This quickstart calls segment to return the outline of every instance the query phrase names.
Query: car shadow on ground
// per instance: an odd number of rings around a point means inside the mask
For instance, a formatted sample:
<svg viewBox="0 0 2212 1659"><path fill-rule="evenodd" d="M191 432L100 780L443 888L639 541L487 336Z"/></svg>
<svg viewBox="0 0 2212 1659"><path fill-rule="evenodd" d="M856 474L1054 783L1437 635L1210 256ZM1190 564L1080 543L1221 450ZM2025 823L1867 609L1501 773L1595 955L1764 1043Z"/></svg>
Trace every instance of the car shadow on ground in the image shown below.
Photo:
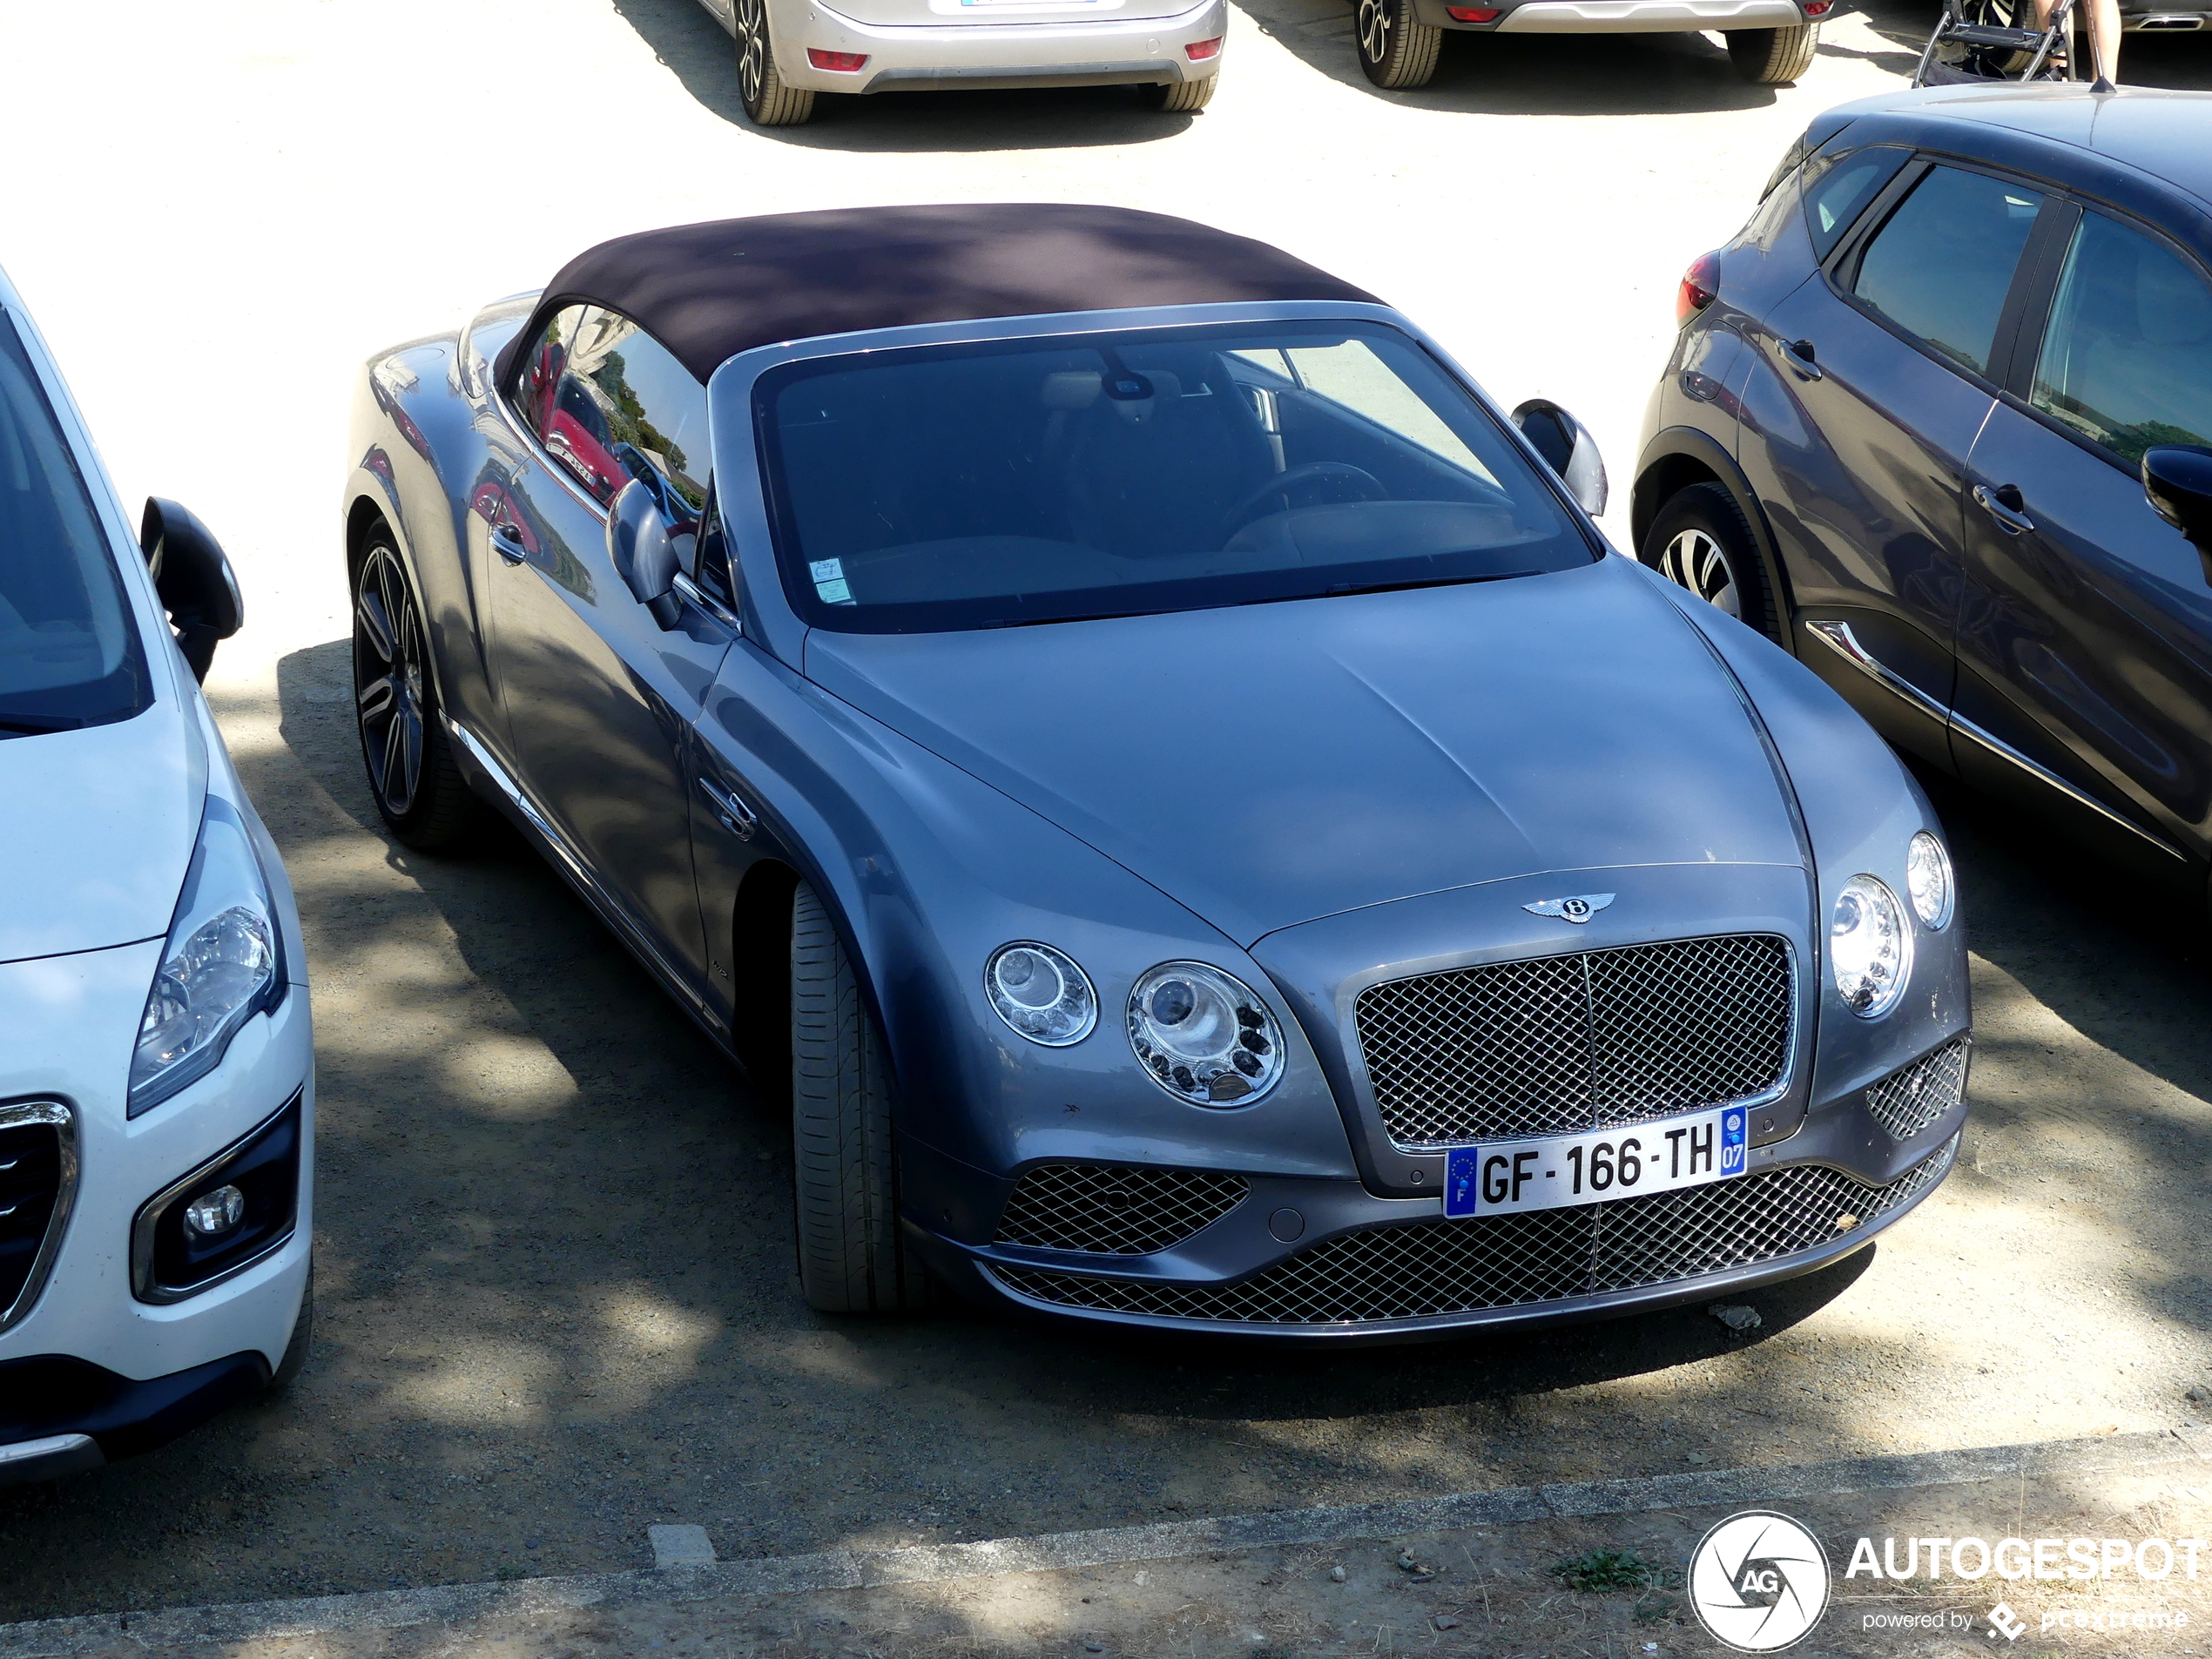
<svg viewBox="0 0 2212 1659"><path fill-rule="evenodd" d="M1456 113L1601 116L1698 112L1764 107L1776 102L1777 90L1744 82L1715 39L1694 32L1625 35L1485 35L1447 31L1434 80L1413 91L1384 91L1367 81L1360 67L1353 37L1355 14L1345 0L1233 0L1256 26L1310 67L1347 88L1411 109Z"/></svg>
<svg viewBox="0 0 2212 1659"><path fill-rule="evenodd" d="M1190 128L1193 116L1151 110L1132 88L1109 87L941 92L923 91L819 97L813 122L792 127L755 128L745 114L737 84L732 38L696 0L614 0L615 10L651 47L697 102L719 118L762 137L794 146L865 153L990 152L1125 145L1174 137Z"/></svg>

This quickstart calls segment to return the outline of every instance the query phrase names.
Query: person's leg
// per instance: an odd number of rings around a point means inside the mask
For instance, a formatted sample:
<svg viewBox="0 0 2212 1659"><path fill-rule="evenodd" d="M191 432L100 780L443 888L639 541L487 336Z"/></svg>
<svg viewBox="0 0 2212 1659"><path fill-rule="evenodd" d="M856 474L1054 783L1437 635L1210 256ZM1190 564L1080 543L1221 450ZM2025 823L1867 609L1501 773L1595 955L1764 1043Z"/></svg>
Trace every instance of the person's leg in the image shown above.
<svg viewBox="0 0 2212 1659"><path fill-rule="evenodd" d="M2077 0L2077 4L2086 8L2084 17L2088 31L2088 52L2095 81L2117 85L2121 28L2118 0Z"/></svg>

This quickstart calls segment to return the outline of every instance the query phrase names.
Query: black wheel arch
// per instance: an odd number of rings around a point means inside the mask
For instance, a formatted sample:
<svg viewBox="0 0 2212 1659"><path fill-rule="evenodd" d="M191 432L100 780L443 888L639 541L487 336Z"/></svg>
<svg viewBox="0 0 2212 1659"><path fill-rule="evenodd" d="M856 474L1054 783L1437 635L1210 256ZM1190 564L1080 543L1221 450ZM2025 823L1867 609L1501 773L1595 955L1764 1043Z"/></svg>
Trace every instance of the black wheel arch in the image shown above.
<svg viewBox="0 0 2212 1659"><path fill-rule="evenodd" d="M1665 503L1682 489L1701 483L1717 483L1730 493L1750 527L1774 594L1780 627L1791 654L1797 654L1796 606L1790 576L1757 494L1732 455L1711 435L1692 428L1677 427L1654 435L1640 455L1630 502L1630 533L1633 555L1642 561L1643 540Z"/></svg>

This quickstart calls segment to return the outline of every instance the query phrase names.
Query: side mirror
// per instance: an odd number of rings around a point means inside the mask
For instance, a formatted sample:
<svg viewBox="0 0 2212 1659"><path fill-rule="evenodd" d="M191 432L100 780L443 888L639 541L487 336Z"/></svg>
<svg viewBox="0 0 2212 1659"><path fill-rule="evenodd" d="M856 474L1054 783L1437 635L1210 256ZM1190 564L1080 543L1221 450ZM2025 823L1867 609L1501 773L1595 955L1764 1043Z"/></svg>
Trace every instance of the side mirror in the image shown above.
<svg viewBox="0 0 2212 1659"><path fill-rule="evenodd" d="M142 518L141 549L185 658L198 680L204 681L218 643L234 635L244 623L243 603L234 571L215 537L195 516L175 502L149 497Z"/></svg>
<svg viewBox="0 0 2212 1659"><path fill-rule="evenodd" d="M1593 517L1603 514L1608 497L1608 483L1605 466L1595 442L1578 419L1547 398L1525 401L1512 412L1513 421L1568 488L1569 493Z"/></svg>
<svg viewBox="0 0 2212 1659"><path fill-rule="evenodd" d="M647 608L664 629L673 625L680 609L671 590L679 565L669 524L647 485L633 479L614 498L608 523L607 539L610 560L635 598Z"/></svg>
<svg viewBox="0 0 2212 1659"><path fill-rule="evenodd" d="M2146 499L2157 515L2177 529L2197 548L2209 584L2212 584L2212 448L2198 446L2155 446L2146 451L2140 467Z"/></svg>

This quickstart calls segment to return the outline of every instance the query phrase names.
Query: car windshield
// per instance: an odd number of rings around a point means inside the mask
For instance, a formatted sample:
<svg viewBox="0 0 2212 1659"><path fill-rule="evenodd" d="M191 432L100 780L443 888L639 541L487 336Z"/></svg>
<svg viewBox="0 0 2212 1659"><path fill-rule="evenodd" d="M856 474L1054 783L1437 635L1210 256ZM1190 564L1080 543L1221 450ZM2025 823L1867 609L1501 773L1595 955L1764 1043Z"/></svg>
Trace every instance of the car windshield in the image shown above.
<svg viewBox="0 0 2212 1659"><path fill-rule="evenodd" d="M853 632L945 631L1523 577L1591 563L1601 551L1495 421L1413 341L1382 325L1295 323L1177 328L874 353L796 362L763 374L752 393L786 592L811 625Z"/></svg>
<svg viewBox="0 0 2212 1659"><path fill-rule="evenodd" d="M146 670L109 543L80 473L10 321L0 312L0 738L97 725L128 718L145 707L150 692Z"/></svg>

